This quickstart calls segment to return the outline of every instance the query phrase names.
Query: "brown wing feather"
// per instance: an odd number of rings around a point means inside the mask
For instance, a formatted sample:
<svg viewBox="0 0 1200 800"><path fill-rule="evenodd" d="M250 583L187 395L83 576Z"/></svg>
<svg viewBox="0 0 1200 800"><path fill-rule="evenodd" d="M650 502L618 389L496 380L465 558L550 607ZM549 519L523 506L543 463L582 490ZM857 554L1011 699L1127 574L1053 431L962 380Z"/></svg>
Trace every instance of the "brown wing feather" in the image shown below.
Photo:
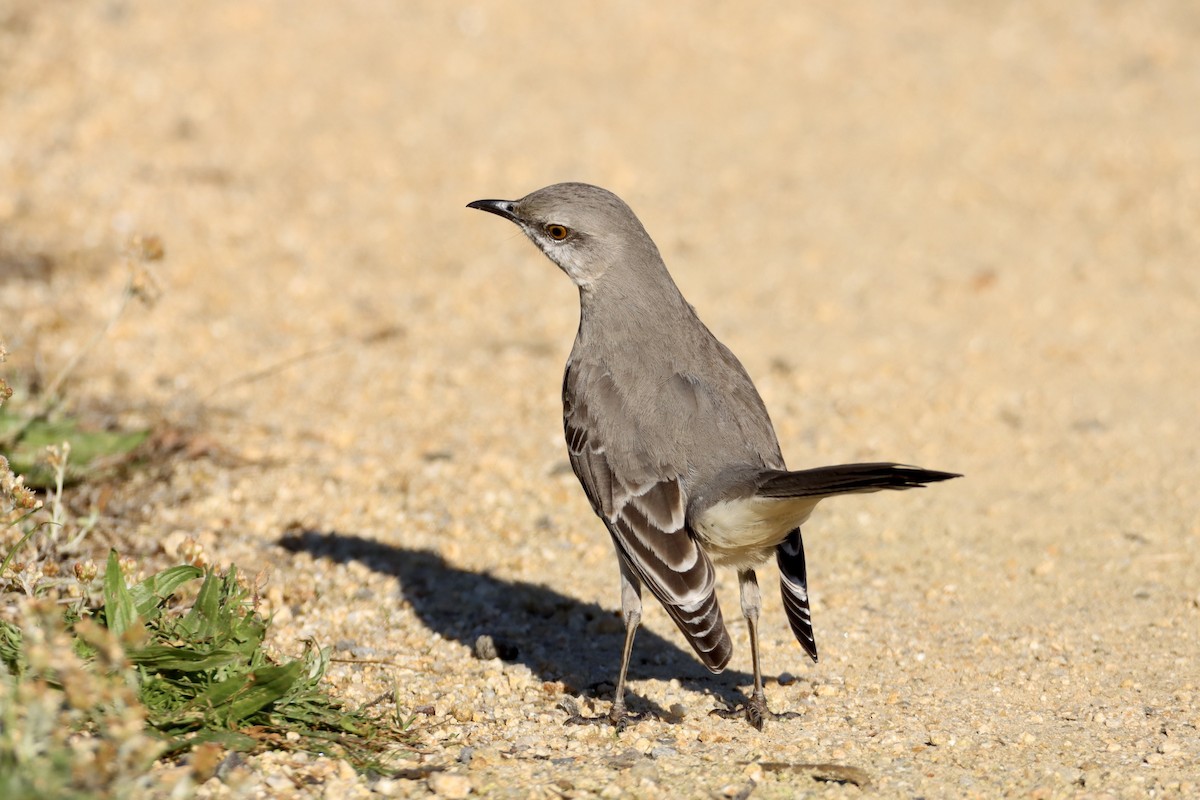
<svg viewBox="0 0 1200 800"><path fill-rule="evenodd" d="M715 569L686 526L686 494L679 474L655 476L640 474L631 479L614 468L605 442L600 440L593 403L616 402L610 380L601 374L585 394L577 391L570 364L564 379L564 430L572 466L597 514L605 522L619 556L661 602L703 662L714 673L725 668L733 650L715 594Z"/></svg>

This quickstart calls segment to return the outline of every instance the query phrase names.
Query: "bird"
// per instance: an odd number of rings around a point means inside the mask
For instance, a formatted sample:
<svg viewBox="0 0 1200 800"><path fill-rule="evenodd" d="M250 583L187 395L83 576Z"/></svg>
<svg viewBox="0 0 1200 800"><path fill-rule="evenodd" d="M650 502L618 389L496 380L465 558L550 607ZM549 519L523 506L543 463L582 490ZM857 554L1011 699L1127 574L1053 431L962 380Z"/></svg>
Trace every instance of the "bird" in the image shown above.
<svg viewBox="0 0 1200 800"><path fill-rule="evenodd" d="M808 656L817 661L801 527L821 500L843 494L915 488L961 475L889 462L848 464L788 471L765 404L741 361L710 332L674 282L655 243L630 207L613 192L587 183L568 182L547 186L516 200L483 199L466 206L511 220L579 288L580 320L562 381L563 425L570 463L593 509L606 526L618 558L621 610L625 633L613 702L607 715L570 721L608 721L620 731L637 719L626 705L626 683L635 635L642 619L642 586L658 599L701 661L713 674L729 664L733 647L715 591L715 567L736 569L742 614L748 627L753 687L746 704L725 714L743 716L756 729L772 718L763 687L758 635L761 595L755 570L774 556L779 571L781 596L792 633Z"/></svg>

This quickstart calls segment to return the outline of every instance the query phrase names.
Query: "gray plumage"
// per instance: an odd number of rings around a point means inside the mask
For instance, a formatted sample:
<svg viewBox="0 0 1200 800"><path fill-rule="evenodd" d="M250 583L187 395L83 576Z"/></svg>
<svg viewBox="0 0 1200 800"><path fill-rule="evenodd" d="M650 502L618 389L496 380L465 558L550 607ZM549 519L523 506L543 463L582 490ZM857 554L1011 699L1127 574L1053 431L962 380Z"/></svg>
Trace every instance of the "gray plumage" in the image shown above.
<svg viewBox="0 0 1200 800"><path fill-rule="evenodd" d="M611 192L587 184L567 183L546 187L516 201L480 200L468 205L511 220L580 287L580 324L563 380L564 429L571 463L595 511L608 528L619 557L626 639L611 720L619 726L625 725L624 686L633 637L640 620L640 588L644 583L664 606L704 664L715 673L725 668L733 651L714 590L714 564L738 569L743 613L750 627L755 686L746 714L760 728L767 711L758 660L757 621L760 602L754 569L774 554L780 570L783 601L793 633L809 655L817 660L800 527L819 500L836 494L915 487L957 476L893 463L843 465L788 472L767 411L742 363L701 322L673 282L653 241L628 206Z"/></svg>

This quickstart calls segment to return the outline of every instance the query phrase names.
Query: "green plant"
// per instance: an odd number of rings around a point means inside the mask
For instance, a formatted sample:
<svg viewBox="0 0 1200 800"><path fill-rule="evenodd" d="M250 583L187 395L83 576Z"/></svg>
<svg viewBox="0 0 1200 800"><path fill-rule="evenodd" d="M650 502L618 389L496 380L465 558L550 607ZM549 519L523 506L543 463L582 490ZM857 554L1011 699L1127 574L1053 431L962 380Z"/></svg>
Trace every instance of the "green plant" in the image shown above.
<svg viewBox="0 0 1200 800"><path fill-rule="evenodd" d="M111 550L102 574L90 560L79 562L66 574L60 574L59 559L78 546L88 529L64 514L63 491L74 448L69 441L46 449L45 461L49 477L45 505L0 456L0 594L17 591L8 618L0 618L0 798L123 797L145 794L152 762L202 747L209 756L224 749L252 752L270 749L308 750L341 757L361 769L381 769L391 753L413 739L398 718L378 719L341 705L322 686L330 654L308 642L297 659L273 659L263 647L270 623L257 613L235 566L222 573L190 564L177 565L141 579L136 562ZM194 543L183 552L193 563L203 563L203 554ZM12 394L0 378L0 405ZM63 593L77 598L63 604Z"/></svg>
<svg viewBox="0 0 1200 800"><path fill-rule="evenodd" d="M103 577L102 603L94 608L68 609L56 623L46 615L46 604L31 600L27 608L39 610L22 625L0 620L0 696L7 710L0 722L0 765L36 774L80 771L78 760L62 751L61 730L85 734L92 740L121 737L116 749L138 755L144 768L152 759L211 743L240 752L284 748L335 754L362 769L379 768L390 751L412 739L394 720L380 720L342 706L322 688L329 652L308 644L298 658L276 662L262 648L269 623L255 613L234 567L223 575L188 565L175 566L129 585L116 551L110 553ZM202 581L190 609L178 608L177 593L189 583ZM53 695L66 697L67 719L55 719ZM54 657L46 655L46 642L53 642ZM137 775L136 764L125 770ZM31 696L45 701L30 704Z"/></svg>

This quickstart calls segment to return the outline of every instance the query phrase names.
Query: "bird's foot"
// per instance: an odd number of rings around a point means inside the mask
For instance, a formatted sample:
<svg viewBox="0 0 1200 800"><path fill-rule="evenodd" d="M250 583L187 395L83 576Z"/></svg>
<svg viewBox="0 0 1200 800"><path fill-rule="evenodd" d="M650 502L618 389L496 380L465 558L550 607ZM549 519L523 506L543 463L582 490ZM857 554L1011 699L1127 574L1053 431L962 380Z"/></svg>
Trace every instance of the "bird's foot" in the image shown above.
<svg viewBox="0 0 1200 800"><path fill-rule="evenodd" d="M801 715L795 712L776 713L769 710L764 694L752 695L746 704L738 706L712 710L710 714L725 718L731 718L744 717L755 729L762 730L766 720L779 720L797 718Z"/></svg>
<svg viewBox="0 0 1200 800"><path fill-rule="evenodd" d="M576 703L569 698L565 698L558 706L568 713L568 718L564 721L563 725L600 725L611 724L617 733L621 733L631 725L641 721L645 715L630 713L625 707L623 703L614 703L608 714L601 714L594 716L586 716L581 713Z"/></svg>

